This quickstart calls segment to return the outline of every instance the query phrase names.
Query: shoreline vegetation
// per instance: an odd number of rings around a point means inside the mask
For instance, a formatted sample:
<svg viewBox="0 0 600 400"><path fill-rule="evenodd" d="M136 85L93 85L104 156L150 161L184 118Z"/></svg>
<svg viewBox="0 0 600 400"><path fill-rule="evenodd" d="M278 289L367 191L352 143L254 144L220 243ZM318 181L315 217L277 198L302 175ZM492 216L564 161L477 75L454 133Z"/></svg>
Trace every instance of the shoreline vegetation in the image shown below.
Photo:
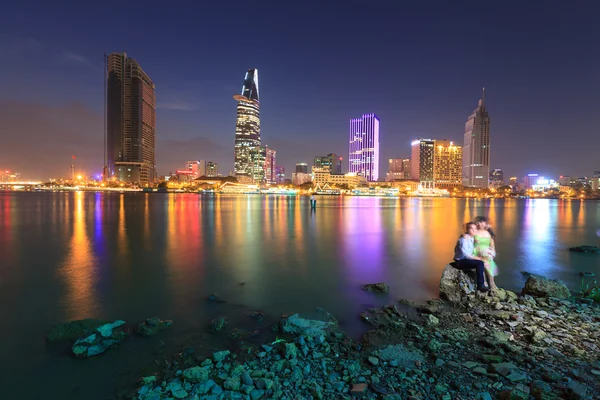
<svg viewBox="0 0 600 400"><path fill-rule="evenodd" d="M197 357L192 349L187 349L169 359L158 360L154 371L140 378L135 389L124 392L118 398L144 400L175 399L209 400L230 399L444 399L591 399L600 398L600 308L588 299L574 298L564 284L535 275L530 275L521 294L501 289L493 294L476 292L473 277L447 265L440 282L440 297L421 304L400 300L384 307L366 309L359 317L372 328L359 341L348 337L341 329L336 318L320 308L316 318L308 319L296 314L283 317L270 328L278 335L273 342L259 344L248 341L236 349L217 351L207 357ZM97 321L84 327L88 333L94 328L93 339L79 337L74 346L96 346L108 337L107 329L97 325L108 321ZM149 319L138 326L137 333L154 335L169 325L157 319ZM388 292L387 284L366 284L363 288L377 297ZM208 330L218 335L226 321L218 319L211 322ZM121 337L118 323L112 323L110 335ZM262 320L263 314L255 311L249 317ZM67 328L68 338L73 340L77 334ZM208 301L223 302L217 296L210 296ZM55 333L54 340L62 338Z"/></svg>

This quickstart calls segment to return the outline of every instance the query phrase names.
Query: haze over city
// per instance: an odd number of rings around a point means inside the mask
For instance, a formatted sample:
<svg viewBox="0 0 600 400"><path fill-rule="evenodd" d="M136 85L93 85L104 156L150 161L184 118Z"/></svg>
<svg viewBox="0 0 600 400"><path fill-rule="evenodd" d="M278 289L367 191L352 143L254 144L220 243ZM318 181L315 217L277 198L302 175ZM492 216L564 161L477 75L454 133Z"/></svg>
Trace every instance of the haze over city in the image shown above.
<svg viewBox="0 0 600 400"><path fill-rule="evenodd" d="M385 173L387 158L409 157L411 141L418 137L432 137L462 142L465 120L477 105L482 87L486 86L486 102L491 118L491 168L502 168L508 176L534 172L547 175L589 175L598 168L596 150L600 143L595 120L600 102L600 57L599 8L594 2L581 2L575 7L564 7L564 3L490 5L481 3L400 5L392 2L328 4L309 2L292 6L271 2L239 2L207 6L192 2L170 5L144 3L143 17L137 18L139 4L110 2L88 5L75 3L63 11L43 2L34 8L16 3L5 6L0 19L0 50L10 62L0 64L0 167L18 171L30 180L69 176L72 153L76 155L78 168L94 175L103 172L103 53L125 52L140 63L156 85L157 100L156 163L160 175L182 168L185 160L206 159L216 161L225 175L233 166L236 103L231 96L240 91L243 74L250 68L260 69L262 143L277 150L277 161L290 173L296 163L329 153L348 154L348 120L372 111L380 118L380 174Z"/></svg>

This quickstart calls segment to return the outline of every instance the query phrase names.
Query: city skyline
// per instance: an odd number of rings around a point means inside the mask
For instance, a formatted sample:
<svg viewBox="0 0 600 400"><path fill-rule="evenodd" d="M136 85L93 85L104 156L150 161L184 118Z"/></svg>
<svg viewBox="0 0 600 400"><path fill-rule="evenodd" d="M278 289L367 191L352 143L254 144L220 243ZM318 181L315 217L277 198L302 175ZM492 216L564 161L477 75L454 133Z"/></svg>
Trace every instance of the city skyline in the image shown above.
<svg viewBox="0 0 600 400"><path fill-rule="evenodd" d="M566 175L577 176L590 175L599 169L594 152L600 141L593 133L598 102L598 53L590 51L599 35L593 17L598 11L589 6L574 10L550 3L541 9L528 4L515 13L510 7L441 5L432 11L423 5L384 4L369 10L320 4L319 14L311 11L317 4L303 3L291 15L269 5L192 7L186 12L149 10L144 22L126 19L124 14L116 13L110 2L101 5L76 5L60 12L41 2L34 12L20 4L11 4L2 12L5 19L0 32L0 47L12 60L0 68L0 132L4 144L0 148L0 167L20 172L25 177L44 179L70 175L71 154L77 156L75 167L94 175L102 173L103 89L103 53L110 50L124 51L138 61L157 86L156 166L160 175L179 169L185 160L213 158L226 171L232 169L231 132L235 129L230 95L239 91L240 72L254 66L261 70L261 117L261 141L278 151L278 159L289 172L297 161L328 153L346 154L347 120L372 109L385 123L381 146L381 159L407 157L406 150L414 137L442 137L460 144L464 129L464 122L482 85L490 95L485 104L493 111L493 146L491 168L502 168L506 176L520 176L533 171L548 176ZM222 22L250 17L261 27L254 32L252 43L240 45L239 37ZM352 67L347 66L358 45L371 44ZM345 96L347 85L359 71L363 84L353 86L352 96ZM153 24L161 28L148 32L144 24ZM108 31L101 21L116 21ZM380 160L380 175L386 169ZM307 23L316 28L306 32ZM208 35L218 40L206 42Z"/></svg>

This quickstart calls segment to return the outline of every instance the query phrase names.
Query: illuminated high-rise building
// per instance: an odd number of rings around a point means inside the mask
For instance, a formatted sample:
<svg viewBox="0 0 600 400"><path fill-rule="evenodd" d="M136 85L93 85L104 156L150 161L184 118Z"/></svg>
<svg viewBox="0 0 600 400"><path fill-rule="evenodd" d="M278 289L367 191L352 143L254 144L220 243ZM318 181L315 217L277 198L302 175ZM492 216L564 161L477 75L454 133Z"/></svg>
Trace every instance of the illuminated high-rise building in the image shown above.
<svg viewBox="0 0 600 400"><path fill-rule="evenodd" d="M435 140L435 144L433 170L433 181L438 186L445 186L445 187L462 185L462 147L456 145L452 142L447 140Z"/></svg>
<svg viewBox="0 0 600 400"><path fill-rule="evenodd" d="M600 184L600 171L595 171L593 172L592 181L592 190L596 191L599 190Z"/></svg>
<svg viewBox="0 0 600 400"><path fill-rule="evenodd" d="M435 145L435 140L429 139L416 139L411 144L410 179L420 180L422 182L428 182L432 183L434 180L434 161L435 153L434 149Z"/></svg>
<svg viewBox="0 0 600 400"><path fill-rule="evenodd" d="M308 164L304 162L301 162L296 164L295 171L297 173L302 173L307 174L309 171Z"/></svg>
<svg viewBox="0 0 600 400"><path fill-rule="evenodd" d="M377 181L379 177L379 119L374 113L369 114L365 114L360 118L350 119L349 152L349 172L365 177L369 181Z"/></svg>
<svg viewBox="0 0 600 400"><path fill-rule="evenodd" d="M265 182L269 184L276 184L276 150L268 148L266 145L263 149L264 157L264 170Z"/></svg>
<svg viewBox="0 0 600 400"><path fill-rule="evenodd" d="M493 169L490 174L490 179L489 177L490 185L490 186L495 187L499 187L504 185L504 178L502 169Z"/></svg>
<svg viewBox="0 0 600 400"><path fill-rule="evenodd" d="M208 161L206 164L206 177L219 177L218 164L212 161Z"/></svg>
<svg viewBox="0 0 600 400"><path fill-rule="evenodd" d="M259 183L264 181L264 153L261 147L260 130L259 96L258 73L258 69L249 69L246 73L241 93L232 97L238 102L237 109L237 116L235 138L234 165L234 169L236 177L253 181Z"/></svg>
<svg viewBox="0 0 600 400"><path fill-rule="evenodd" d="M106 143L105 160L107 179L146 184L152 183L155 179L156 102L155 85L135 59L128 58L126 53L112 53L107 57L106 98Z"/></svg>
<svg viewBox="0 0 600 400"><path fill-rule="evenodd" d="M326 156L315 156L313 166L317 168L325 168L329 169L332 174L342 174L342 157L337 155L333 153L331 153Z"/></svg>
<svg viewBox="0 0 600 400"><path fill-rule="evenodd" d="M185 164L185 170L191 173L191 176L195 179L199 177L207 175L206 174L206 164L204 160L196 160L192 161L187 161Z"/></svg>
<svg viewBox="0 0 600 400"><path fill-rule="evenodd" d="M467 187L473 187L486 188L489 186L490 166L490 118L485 106L485 89L483 89L482 96L478 103L478 106L469 117L465 125L465 129L463 149L463 185Z"/></svg>

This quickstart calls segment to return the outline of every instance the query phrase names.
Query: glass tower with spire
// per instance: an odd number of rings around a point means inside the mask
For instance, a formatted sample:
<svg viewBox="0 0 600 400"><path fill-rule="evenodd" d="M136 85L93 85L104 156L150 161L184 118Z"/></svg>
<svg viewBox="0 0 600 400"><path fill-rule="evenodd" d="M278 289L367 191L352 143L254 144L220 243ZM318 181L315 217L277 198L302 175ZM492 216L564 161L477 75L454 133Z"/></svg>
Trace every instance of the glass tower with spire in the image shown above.
<svg viewBox="0 0 600 400"><path fill-rule="evenodd" d="M463 151L463 165L462 180L463 186L469 187L488 188L489 184L490 168L490 119L485 106L485 87L482 91L482 96L478 103L478 106L469 117L465 125L465 129Z"/></svg>
<svg viewBox="0 0 600 400"><path fill-rule="evenodd" d="M237 108L237 114L235 138L234 165L235 176L242 181L261 183L264 181L264 154L261 148L260 129L259 96L258 73L258 69L249 69L246 73L241 93L233 96L238 103Z"/></svg>

